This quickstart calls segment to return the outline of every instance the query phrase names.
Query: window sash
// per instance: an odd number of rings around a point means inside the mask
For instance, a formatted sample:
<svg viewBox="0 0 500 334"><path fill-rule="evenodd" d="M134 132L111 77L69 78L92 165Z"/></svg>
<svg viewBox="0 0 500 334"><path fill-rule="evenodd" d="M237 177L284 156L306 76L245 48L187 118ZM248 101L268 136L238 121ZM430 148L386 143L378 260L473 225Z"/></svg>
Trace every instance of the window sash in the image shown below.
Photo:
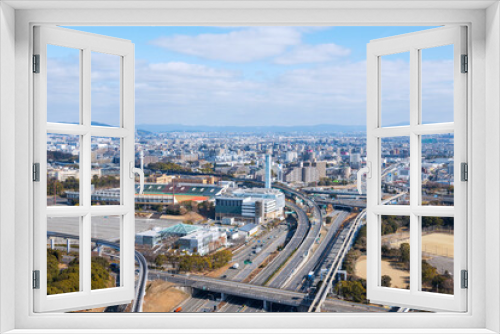
<svg viewBox="0 0 500 334"><path fill-rule="evenodd" d="M131 302L134 296L134 179L129 177L129 161L134 161L135 132L134 127L134 45L129 41L59 28L36 26L34 30L34 54L40 54L40 73L34 74L34 162L40 163L40 182L34 182L34 261L33 270L40 270L40 288L34 290L34 312L69 311ZM47 123L47 57L46 48L49 44L80 50L80 124ZM47 254L47 217L80 217L79 240L79 268L80 292L47 295ZM80 139L80 205L73 207L47 207L47 194L46 190L47 178L47 133L78 135ZM110 128L91 125L91 111L90 102L91 80L90 56L92 51L116 55L120 57L120 127ZM120 287L92 290L91 285L91 218L100 215L121 215L120 244ZM120 139L120 188L121 204L116 206L91 206L91 140L92 136L113 137Z"/></svg>
<svg viewBox="0 0 500 334"><path fill-rule="evenodd" d="M455 26L435 29L376 40L369 43L367 50L368 87L367 103L367 161L371 162L371 176L367 183L367 296L371 302L428 310L467 311L467 290L461 288L460 271L467 268L467 237L467 188L465 183L460 180L460 164L467 161L467 75L460 73L460 55L467 53L465 40L466 36L466 27ZM450 44L454 44L454 123L420 124L420 50ZM421 281L421 231L420 216L443 216L454 217L454 295L447 295L420 291ZM421 135L454 133L454 207L419 206L421 194ZM381 215L410 215L410 290L381 287L380 282L381 274ZM410 52L410 125L398 127L382 127L381 118L381 99L380 94L381 56L399 53ZM410 205L381 205L381 137L410 136Z"/></svg>

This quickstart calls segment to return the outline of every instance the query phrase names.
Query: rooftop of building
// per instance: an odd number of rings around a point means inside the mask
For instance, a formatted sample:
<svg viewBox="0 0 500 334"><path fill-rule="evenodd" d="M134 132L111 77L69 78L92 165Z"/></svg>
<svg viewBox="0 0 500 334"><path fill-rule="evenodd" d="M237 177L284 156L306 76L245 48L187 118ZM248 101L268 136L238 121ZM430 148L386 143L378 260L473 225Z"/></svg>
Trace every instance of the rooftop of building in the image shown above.
<svg viewBox="0 0 500 334"><path fill-rule="evenodd" d="M182 223L180 223L173 226L166 228L161 231L161 234L185 234L187 235L192 233L195 232L201 228L201 227L195 225L191 225Z"/></svg>
<svg viewBox="0 0 500 334"><path fill-rule="evenodd" d="M146 236L155 237L159 235L159 232L154 230L146 230L148 231L144 231L142 232L136 233L136 235L141 236Z"/></svg>
<svg viewBox="0 0 500 334"><path fill-rule="evenodd" d="M166 184L148 183L144 183L144 195L185 195L198 196L213 197L216 195L221 193L224 187L220 186L209 185L203 184L191 184L187 183L175 184ZM136 193L138 193L139 189L138 183L135 187Z"/></svg>
<svg viewBox="0 0 500 334"><path fill-rule="evenodd" d="M250 223L251 224L247 224L239 228L239 231L248 232L252 230L257 227L258 227L258 225Z"/></svg>
<svg viewBox="0 0 500 334"><path fill-rule="evenodd" d="M220 233L224 233L217 230L207 229L199 229L194 232L182 237L181 239L197 239L202 238L206 236L211 234L212 236L216 235L215 236L220 235Z"/></svg>

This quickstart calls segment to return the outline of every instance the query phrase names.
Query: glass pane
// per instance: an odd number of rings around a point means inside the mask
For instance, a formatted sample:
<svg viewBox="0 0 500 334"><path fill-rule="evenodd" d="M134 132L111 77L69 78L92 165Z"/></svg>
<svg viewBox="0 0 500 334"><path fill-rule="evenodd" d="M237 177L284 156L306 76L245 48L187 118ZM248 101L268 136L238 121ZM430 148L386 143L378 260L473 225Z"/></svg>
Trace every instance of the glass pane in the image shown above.
<svg viewBox="0 0 500 334"><path fill-rule="evenodd" d="M425 135L421 136L422 146L422 205L454 206L454 134L442 134L440 135Z"/></svg>
<svg viewBox="0 0 500 334"><path fill-rule="evenodd" d="M91 189L92 193L91 197L92 205L120 205L120 177L121 173L120 160L120 138L98 137L92 137L91 141L92 157L91 182L92 186Z"/></svg>
<svg viewBox="0 0 500 334"><path fill-rule="evenodd" d="M381 216L381 266L381 286L403 289L410 289L410 216Z"/></svg>
<svg viewBox="0 0 500 334"><path fill-rule="evenodd" d="M409 59L410 59L409 52L406 52L397 54L381 56L381 67L380 71L381 81L381 122L383 127L396 126L404 126L410 124L410 90L409 86L410 82Z"/></svg>
<svg viewBox="0 0 500 334"><path fill-rule="evenodd" d="M121 57L119 56L100 53L96 52L92 52L91 57L91 115L92 125L103 126L109 126L120 127L120 95Z"/></svg>
<svg viewBox="0 0 500 334"><path fill-rule="evenodd" d="M408 136L402 136L400 137L390 137L381 139L381 192L382 196L381 200L383 205L409 205L410 187L410 140Z"/></svg>
<svg viewBox="0 0 500 334"><path fill-rule="evenodd" d="M431 123L454 122L454 50L453 45L444 46L421 50L421 100L422 124Z"/></svg>
<svg viewBox="0 0 500 334"><path fill-rule="evenodd" d="M79 187L80 171L79 167L80 139L79 135L68 135L47 133L47 206L70 206L79 205Z"/></svg>
<svg viewBox="0 0 500 334"><path fill-rule="evenodd" d="M110 288L120 286L120 247L121 225L121 216L93 216L91 220L92 252L91 257L92 266L91 273L91 282L92 290Z"/></svg>
<svg viewBox="0 0 500 334"><path fill-rule="evenodd" d="M79 258L80 250L79 244L80 228L81 217L49 217L47 220L47 295L75 292L80 291Z"/></svg>
<svg viewBox="0 0 500 334"><path fill-rule="evenodd" d="M80 56L81 50L58 46L51 45L47 45L47 122L79 124L80 120Z"/></svg>
<svg viewBox="0 0 500 334"><path fill-rule="evenodd" d="M422 260L422 290L432 292L448 294L453 294L454 286L453 276L454 270L454 219L451 217L422 217L422 234L421 238Z"/></svg>

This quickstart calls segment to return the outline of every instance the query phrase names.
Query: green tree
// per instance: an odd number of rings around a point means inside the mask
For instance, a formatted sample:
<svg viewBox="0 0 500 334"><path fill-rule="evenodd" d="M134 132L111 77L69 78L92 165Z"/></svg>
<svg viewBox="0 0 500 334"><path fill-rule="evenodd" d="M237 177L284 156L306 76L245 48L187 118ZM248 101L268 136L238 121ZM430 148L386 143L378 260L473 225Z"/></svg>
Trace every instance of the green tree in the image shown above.
<svg viewBox="0 0 500 334"><path fill-rule="evenodd" d="M388 275L383 275L381 278L381 285L384 287L389 287L391 286L391 282L392 280L390 276Z"/></svg>
<svg viewBox="0 0 500 334"><path fill-rule="evenodd" d="M409 268L410 258L410 247L409 243L402 243L400 246L401 259L400 261L408 268Z"/></svg>

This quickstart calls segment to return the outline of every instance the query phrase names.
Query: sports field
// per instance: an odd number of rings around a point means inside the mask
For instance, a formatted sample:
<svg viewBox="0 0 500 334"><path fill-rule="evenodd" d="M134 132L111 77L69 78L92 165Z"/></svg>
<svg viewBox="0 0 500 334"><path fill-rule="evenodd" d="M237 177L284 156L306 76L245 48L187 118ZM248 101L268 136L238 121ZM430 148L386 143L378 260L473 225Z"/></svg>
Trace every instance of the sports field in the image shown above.
<svg viewBox="0 0 500 334"><path fill-rule="evenodd" d="M409 272L393 268L390 261L382 260L382 274L387 275L391 277L391 287L396 288L406 288L409 284ZM366 279L367 277L366 256L360 256L356 263L355 271L357 276Z"/></svg>
<svg viewBox="0 0 500 334"><path fill-rule="evenodd" d="M432 233L425 234L422 238L422 250L426 255L437 256L441 256L453 258L454 256L454 238L453 234L449 233L441 232L430 232ZM401 243L409 243L409 233L399 233L396 235L385 235L383 238L383 243L391 247L389 248L399 248Z"/></svg>

